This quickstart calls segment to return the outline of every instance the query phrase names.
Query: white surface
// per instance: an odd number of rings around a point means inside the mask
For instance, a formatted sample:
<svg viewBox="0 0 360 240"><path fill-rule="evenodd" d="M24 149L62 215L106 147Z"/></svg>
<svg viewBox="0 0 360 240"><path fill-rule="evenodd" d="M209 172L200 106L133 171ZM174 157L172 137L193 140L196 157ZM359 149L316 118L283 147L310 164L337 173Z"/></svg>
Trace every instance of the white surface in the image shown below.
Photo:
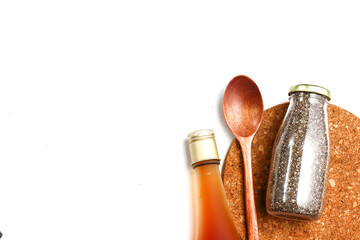
<svg viewBox="0 0 360 240"><path fill-rule="evenodd" d="M332 91L334 103L360 116L358 100L360 72L360 41L358 5L356 1L228 1L93 1L77 0L47 1L1 0L0 6L0 228L6 240L153 239L189 239L191 234L190 179L185 137L191 131L203 128L211 128L215 130L220 155L223 159L233 138L222 119L221 107L222 95L228 82L236 75L245 74L255 80L262 92L266 109L287 100L288 86L299 83L312 83L327 87Z"/></svg>

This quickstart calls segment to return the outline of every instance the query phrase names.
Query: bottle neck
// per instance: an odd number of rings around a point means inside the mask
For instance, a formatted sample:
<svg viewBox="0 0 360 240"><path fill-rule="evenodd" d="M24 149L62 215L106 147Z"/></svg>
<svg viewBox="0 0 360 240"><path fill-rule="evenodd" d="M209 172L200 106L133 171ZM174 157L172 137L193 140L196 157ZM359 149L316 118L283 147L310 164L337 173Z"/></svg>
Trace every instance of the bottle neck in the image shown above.
<svg viewBox="0 0 360 240"><path fill-rule="evenodd" d="M323 95L314 93L306 92L294 92L296 93L292 93L289 98L291 104L296 104L294 105L300 104L303 106L309 106L323 108L323 107L327 107L328 104L329 98Z"/></svg>
<svg viewBox="0 0 360 240"><path fill-rule="evenodd" d="M218 159L209 159L211 160L206 160L198 162L195 162L192 166L193 170L194 169L200 166L210 164L214 164L218 165L220 164L220 160Z"/></svg>

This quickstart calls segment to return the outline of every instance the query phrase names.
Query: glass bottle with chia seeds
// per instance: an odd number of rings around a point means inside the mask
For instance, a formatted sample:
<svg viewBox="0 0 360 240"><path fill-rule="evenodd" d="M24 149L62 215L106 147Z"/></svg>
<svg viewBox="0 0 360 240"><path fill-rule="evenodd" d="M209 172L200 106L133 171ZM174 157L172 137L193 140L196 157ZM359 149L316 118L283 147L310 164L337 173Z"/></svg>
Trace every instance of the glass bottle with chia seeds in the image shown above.
<svg viewBox="0 0 360 240"><path fill-rule="evenodd" d="M330 92L325 88L313 85L305 84L301 84L290 87L289 96L290 103L286 114L278 133L274 144L268 182L266 201L267 212L274 216L290 219L301 220L311 220L319 218L322 210L323 203L327 179L327 174L330 152L327 111L327 106L330 99Z"/></svg>

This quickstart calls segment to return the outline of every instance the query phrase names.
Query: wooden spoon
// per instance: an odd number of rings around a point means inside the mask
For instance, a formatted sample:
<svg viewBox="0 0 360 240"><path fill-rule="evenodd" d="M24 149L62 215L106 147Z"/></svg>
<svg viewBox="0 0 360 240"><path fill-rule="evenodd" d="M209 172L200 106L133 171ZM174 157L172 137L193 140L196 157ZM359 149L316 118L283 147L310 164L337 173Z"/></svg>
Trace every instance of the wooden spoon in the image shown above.
<svg viewBox="0 0 360 240"><path fill-rule="evenodd" d="M225 120L229 128L240 143L243 155L244 166L245 188L246 216L247 221L248 239L251 240L258 240L258 229L254 195L251 164L251 142L260 125L262 119L264 108L261 94L255 82L246 76L239 75L232 79L229 83L225 91L223 99L223 112Z"/></svg>

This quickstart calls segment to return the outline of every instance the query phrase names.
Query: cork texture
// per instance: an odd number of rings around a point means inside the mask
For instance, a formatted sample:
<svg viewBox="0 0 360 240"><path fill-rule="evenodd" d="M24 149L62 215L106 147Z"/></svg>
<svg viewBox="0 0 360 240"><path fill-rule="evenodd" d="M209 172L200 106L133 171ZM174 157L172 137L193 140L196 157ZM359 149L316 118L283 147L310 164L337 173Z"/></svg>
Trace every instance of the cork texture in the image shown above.
<svg viewBox="0 0 360 240"><path fill-rule="evenodd" d="M272 149L276 135L287 110L288 102L273 107L265 111L261 125L252 143L252 164L254 187L260 239L356 239L360 239L360 118L341 108L329 103L328 112L330 143L331 147L329 171L323 212L319 220L313 221L293 221L277 218L267 214L265 205L266 191ZM244 195L243 162L241 154L241 147L235 139L231 145L226 156L222 171L223 182L233 218L238 231L242 239L246 239L246 221Z"/></svg>

